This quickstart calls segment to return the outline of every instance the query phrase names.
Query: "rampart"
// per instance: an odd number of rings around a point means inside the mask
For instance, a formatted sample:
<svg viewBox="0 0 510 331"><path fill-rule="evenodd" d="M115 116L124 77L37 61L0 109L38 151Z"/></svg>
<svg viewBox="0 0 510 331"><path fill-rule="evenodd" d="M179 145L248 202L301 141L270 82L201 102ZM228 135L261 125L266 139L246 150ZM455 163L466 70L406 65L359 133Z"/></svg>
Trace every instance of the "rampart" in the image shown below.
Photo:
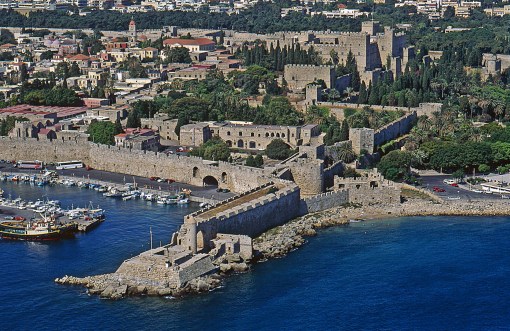
<svg viewBox="0 0 510 331"><path fill-rule="evenodd" d="M407 114L396 120L380 128L374 132L374 145L379 146L386 142L394 139L400 136L409 132L417 119L417 115L416 111L411 113Z"/></svg>
<svg viewBox="0 0 510 331"><path fill-rule="evenodd" d="M305 88L307 84L311 83L315 81L322 80L325 82L327 88L334 87L335 83L335 71L333 66L325 65L321 65L317 66L313 65L303 65L289 64L284 66L284 78L288 85L290 89L295 90L300 90Z"/></svg>
<svg viewBox="0 0 510 331"><path fill-rule="evenodd" d="M210 242L219 233L227 234L246 235L253 238L274 227L282 224L300 215L300 191L297 186L290 183L275 192L266 194L260 197L217 213L213 216L208 218L202 218L199 213L185 216L185 222L178 234L176 243L184 247L197 251L207 251L211 249ZM218 205L213 207L217 209Z"/></svg>
<svg viewBox="0 0 510 331"><path fill-rule="evenodd" d="M348 202L348 190L340 190L336 191L328 192L314 196L301 199L301 213L303 214L317 212L328 209L332 208L337 207Z"/></svg>
<svg viewBox="0 0 510 331"><path fill-rule="evenodd" d="M360 178L347 178L335 177L333 191L316 195L311 197L306 197L301 200L301 213L304 214L341 206L346 203L357 203L365 205L382 204L393 204L399 202L401 190L399 185L385 179L375 169L366 172Z"/></svg>
<svg viewBox="0 0 510 331"><path fill-rule="evenodd" d="M218 162L217 165L205 163L201 158L182 156L146 151L138 151L120 147L95 144L88 142L64 141L39 141L33 138L22 139L12 138L0 138L0 159L17 160L32 160L36 159L49 162L80 160L95 169L145 177L157 176L163 178L171 178L177 181L199 186L209 183L216 184L222 188L228 188L233 191L238 192L246 191L270 181L262 169L235 165L225 162Z"/></svg>

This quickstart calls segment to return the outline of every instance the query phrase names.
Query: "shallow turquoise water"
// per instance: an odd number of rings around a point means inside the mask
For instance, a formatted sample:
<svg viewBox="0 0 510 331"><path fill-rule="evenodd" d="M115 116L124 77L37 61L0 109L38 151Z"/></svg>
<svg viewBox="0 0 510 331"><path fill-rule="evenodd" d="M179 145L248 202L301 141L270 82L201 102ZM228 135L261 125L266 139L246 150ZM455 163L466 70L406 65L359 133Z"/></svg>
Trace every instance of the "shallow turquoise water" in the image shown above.
<svg viewBox="0 0 510 331"><path fill-rule="evenodd" d="M82 288L55 285L52 279L68 274L79 276L114 271L123 260L148 248L150 225L153 230L155 243L166 241L182 222L182 216L194 210L196 206L185 208L174 206L163 207L142 202L105 199L96 192L64 187L33 188L20 184L0 184L4 190L28 199L35 199L45 193L51 199L59 199L65 204L86 205L90 200L107 210L108 219L95 230L76 239L47 244L0 241L0 257L3 264L0 279L2 329L87 330L269 330L380 329L387 330L410 329L448 330L469 329L510 329L510 222L510 218L422 217L365 222L321 231L304 246L286 257L257 265L252 272L228 278L224 287L211 293L179 300L155 298L131 298L114 302L88 296Z"/></svg>

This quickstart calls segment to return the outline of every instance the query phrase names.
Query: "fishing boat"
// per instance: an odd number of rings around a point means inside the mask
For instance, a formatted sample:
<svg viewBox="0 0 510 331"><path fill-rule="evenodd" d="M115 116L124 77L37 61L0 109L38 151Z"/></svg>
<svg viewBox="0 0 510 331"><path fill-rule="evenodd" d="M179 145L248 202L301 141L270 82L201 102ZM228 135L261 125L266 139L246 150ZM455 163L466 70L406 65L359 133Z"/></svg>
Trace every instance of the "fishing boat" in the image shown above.
<svg viewBox="0 0 510 331"><path fill-rule="evenodd" d="M71 223L62 225L58 225L51 219L44 218L34 221L8 221L0 222L0 236L2 239L15 240L38 241L53 241L73 236L77 229L77 225L75 223Z"/></svg>

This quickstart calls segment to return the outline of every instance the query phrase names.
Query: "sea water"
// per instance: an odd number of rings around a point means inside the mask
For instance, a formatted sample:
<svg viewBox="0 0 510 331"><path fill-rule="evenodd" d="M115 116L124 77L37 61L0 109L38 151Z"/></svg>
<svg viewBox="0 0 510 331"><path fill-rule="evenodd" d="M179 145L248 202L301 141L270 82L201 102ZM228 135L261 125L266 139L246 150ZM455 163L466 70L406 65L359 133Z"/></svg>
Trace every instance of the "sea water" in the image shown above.
<svg viewBox="0 0 510 331"><path fill-rule="evenodd" d="M166 243L182 222L182 216L195 210L197 206L164 206L138 201L125 201L104 198L95 191L64 187L33 187L23 184L4 183L0 185L10 196L33 200L44 196L62 201L63 206L86 206L91 202L107 210L107 220L94 230L73 239L52 243L36 243L0 241L0 260L2 264L0 275L0 329L5 330L317 330L343 329L390 330L413 329L446 330L473 329L510 329L510 219L502 217L420 217L369 221L319 231L318 236L308 239L307 244L283 258L256 265L251 272L230 277L225 282L225 286L212 292L180 299L144 297L110 301L87 295L83 288L58 285L53 282L54 278L66 275L82 276L115 271L122 261L149 248L149 228L153 233L153 244Z"/></svg>

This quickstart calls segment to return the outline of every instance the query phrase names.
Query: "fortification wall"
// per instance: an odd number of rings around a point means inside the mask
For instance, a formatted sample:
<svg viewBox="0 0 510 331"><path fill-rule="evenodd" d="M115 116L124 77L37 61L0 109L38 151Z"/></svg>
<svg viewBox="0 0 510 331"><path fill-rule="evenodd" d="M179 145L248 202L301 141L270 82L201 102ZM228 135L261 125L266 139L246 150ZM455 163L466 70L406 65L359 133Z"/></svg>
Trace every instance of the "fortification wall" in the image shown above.
<svg viewBox="0 0 510 331"><path fill-rule="evenodd" d="M337 191L324 193L311 197L305 198L301 200L301 213L303 214L316 212L340 206L348 202L348 190L339 190Z"/></svg>
<svg viewBox="0 0 510 331"><path fill-rule="evenodd" d="M72 141L66 141L64 142L56 140L52 141L46 140L39 141L34 138L28 138L22 139L6 137L0 137L0 159L15 160L40 160L46 162L50 162L76 160L81 160L86 164L90 163L89 152L89 144L87 143Z"/></svg>
<svg viewBox="0 0 510 331"><path fill-rule="evenodd" d="M210 241L216 237L217 233L245 235L253 238L274 227L281 225L294 218L300 215L300 191L298 187L294 185L281 189L273 194L269 194L251 201L219 213L215 217L205 220L200 220L197 224L197 240L199 249L201 248L210 249ZM189 242L191 238L186 238L185 241Z"/></svg>
<svg viewBox="0 0 510 331"><path fill-rule="evenodd" d="M388 141L390 141L404 134L408 133L411 129L417 118L417 112L413 112L408 114L407 114L396 120L386 125L375 131L374 136L374 145L379 146Z"/></svg>
<svg viewBox="0 0 510 331"><path fill-rule="evenodd" d="M219 162L217 166L205 164L201 158L172 155L147 151L139 151L113 146L95 144L88 142L64 141L39 141L33 138L22 139L2 137L0 141L0 159L17 160L38 160L49 162L76 160L81 160L95 169L144 177L157 176L163 178L171 178L177 181L194 185L201 186L205 177L210 176L216 179L220 188L228 188L233 191L238 192L249 190L269 181L263 169L254 168L235 165L225 162Z"/></svg>
<svg viewBox="0 0 510 331"><path fill-rule="evenodd" d="M334 83L335 75L334 67L326 65L315 66L313 65L298 65L293 64L289 65L285 65L284 70L284 78L287 83L289 88L293 90L300 90L305 88L307 84L308 84L321 79L325 82L328 88L334 87Z"/></svg>

